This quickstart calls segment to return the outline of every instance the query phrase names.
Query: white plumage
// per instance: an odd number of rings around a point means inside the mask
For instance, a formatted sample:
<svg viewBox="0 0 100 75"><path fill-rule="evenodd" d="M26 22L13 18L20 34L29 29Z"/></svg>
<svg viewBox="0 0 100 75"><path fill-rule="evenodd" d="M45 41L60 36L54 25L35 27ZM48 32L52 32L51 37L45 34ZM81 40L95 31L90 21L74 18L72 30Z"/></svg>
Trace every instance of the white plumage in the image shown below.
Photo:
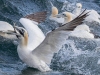
<svg viewBox="0 0 100 75"><path fill-rule="evenodd" d="M50 1L52 8L52 12L51 10L52 13L49 17L50 20L60 23L63 23L64 22L64 18L60 17L61 18L57 17L58 13L58 11L57 7L55 7Z"/></svg>
<svg viewBox="0 0 100 75"><path fill-rule="evenodd" d="M39 27L30 20L25 18L22 18L19 20L22 25L24 26L27 31L29 36L28 39L28 46L29 50L33 50L34 49L44 40L45 36Z"/></svg>
<svg viewBox="0 0 100 75"><path fill-rule="evenodd" d="M40 33L39 35L41 35L42 32L39 29L35 29L35 28L38 28L35 25L34 26L32 25L34 28L33 31L34 31L34 34L32 32L30 32L30 29L28 29L28 27L26 26L27 25L27 23L29 24L28 22L29 22L29 20L27 21L27 19L23 19L24 18L20 19L20 22L25 25L25 27L27 29L27 31L24 28L20 28L20 27L15 27L15 29L17 32L16 31L19 40L19 44L17 48L18 54L21 60L29 66L34 68L37 68L38 70L42 71L42 72L51 71L51 70L48 65L50 65L50 64L52 57L55 52L58 52L62 46L63 45L66 43L66 39L68 38L68 35L70 34L70 31L67 31L67 30L73 30L76 26L82 23L84 17L85 18L86 17L86 14L84 14L85 17L81 16L78 17L78 22L77 19L73 20L72 22L69 23L64 25L65 25L54 30L54 31L52 31L47 34L44 40L43 40L43 42L40 43L40 44L38 43L38 45L35 45L36 44L36 42L34 42L35 40L34 40L34 37L37 37L38 38L37 35L38 35L38 33ZM29 50L30 45L35 47L31 47L31 50ZM24 24L24 21L25 21L25 24ZM35 33L37 33L36 35ZM32 41L30 42L30 40ZM31 36L31 39L30 36ZM33 37L33 40L32 37ZM27 32L27 31L29 31ZM34 35L35 34L35 36ZM26 23L27 22L27 23ZM25 24L26 24L26 25ZM39 31L38 30L39 30ZM40 32L39 31L40 31ZM29 36L28 35L29 35ZM33 36L34 36L34 37Z"/></svg>
<svg viewBox="0 0 100 75"><path fill-rule="evenodd" d="M17 39L15 35L11 35L5 33L9 31L14 31L14 28L12 27L13 26L8 23L4 21L0 21L0 36L2 36L9 39Z"/></svg>
<svg viewBox="0 0 100 75"><path fill-rule="evenodd" d="M80 25L75 28L73 32L72 30L72 33L69 35L72 36L83 38L92 38L93 40L94 36L91 32L90 34L90 30L88 26L84 24L82 25Z"/></svg>

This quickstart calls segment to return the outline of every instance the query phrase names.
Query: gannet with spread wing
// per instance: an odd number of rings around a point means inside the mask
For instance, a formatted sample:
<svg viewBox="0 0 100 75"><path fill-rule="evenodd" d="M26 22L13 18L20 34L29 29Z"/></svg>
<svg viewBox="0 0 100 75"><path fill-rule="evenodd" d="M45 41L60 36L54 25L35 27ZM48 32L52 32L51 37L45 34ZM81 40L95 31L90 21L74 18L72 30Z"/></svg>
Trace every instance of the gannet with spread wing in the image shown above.
<svg viewBox="0 0 100 75"><path fill-rule="evenodd" d="M43 12L39 12L32 14L30 14L26 16L23 18L22 18L19 20L22 25L27 29L29 37L28 35L28 46L30 49L28 50L32 50L33 49L37 46L44 40L45 36L41 30L38 26L37 24L43 21L44 21L47 16L47 12L45 11L41 11ZM10 34L6 34L7 32L11 32L9 33L14 32L14 28L12 27L13 26L8 23L3 21L0 21L0 36L2 36L9 39L16 39L18 38L14 35ZM34 35L31 35L32 34Z"/></svg>
<svg viewBox="0 0 100 75"><path fill-rule="evenodd" d="M48 65L50 65L51 60L54 53L59 51L60 48L61 50L62 45L64 45L68 36L75 27L81 24L84 19L87 15L87 13L83 13L81 14L76 18L70 22L66 24L65 24L58 28L48 33L46 37L45 38L42 43L32 49L31 47L32 50L28 50L31 48L28 47L29 43L28 44L29 39L28 41L29 36L33 35L35 37L33 33L29 34L28 33L28 32L24 28L20 27L16 27L15 25L14 29L15 27L15 33L10 33L15 35L16 35L16 36L19 40L19 44L17 48L17 51L19 56L21 60L29 66L35 68L36 68L41 71L43 72L50 71L51 71L51 70ZM37 32L39 31L35 30L34 29L34 33L35 31ZM33 40L30 41L34 42ZM35 46L35 42L34 45L32 46ZM39 35L41 35L40 33Z"/></svg>

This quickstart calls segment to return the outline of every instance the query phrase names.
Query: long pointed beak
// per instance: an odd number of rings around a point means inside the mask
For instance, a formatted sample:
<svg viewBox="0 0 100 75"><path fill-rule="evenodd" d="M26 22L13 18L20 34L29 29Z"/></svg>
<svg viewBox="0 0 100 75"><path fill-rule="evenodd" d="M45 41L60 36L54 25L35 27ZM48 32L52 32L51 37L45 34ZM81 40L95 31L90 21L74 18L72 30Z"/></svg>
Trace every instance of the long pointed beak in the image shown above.
<svg viewBox="0 0 100 75"><path fill-rule="evenodd" d="M13 35L18 35L19 29L17 26L13 26L14 30L15 31L9 31L5 32L6 34Z"/></svg>
<svg viewBox="0 0 100 75"><path fill-rule="evenodd" d="M9 31L4 33L7 33L5 34L13 35L17 35L17 33L13 31Z"/></svg>
<svg viewBox="0 0 100 75"><path fill-rule="evenodd" d="M16 26L13 27L15 32L17 33L21 31L20 27Z"/></svg>

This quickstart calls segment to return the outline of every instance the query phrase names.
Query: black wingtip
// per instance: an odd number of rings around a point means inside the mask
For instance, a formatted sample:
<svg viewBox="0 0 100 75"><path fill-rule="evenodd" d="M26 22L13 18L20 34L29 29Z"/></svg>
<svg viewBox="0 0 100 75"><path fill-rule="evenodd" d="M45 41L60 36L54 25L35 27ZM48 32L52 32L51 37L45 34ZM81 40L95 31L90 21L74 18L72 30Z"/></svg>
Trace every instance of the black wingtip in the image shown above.
<svg viewBox="0 0 100 75"><path fill-rule="evenodd" d="M79 25L81 25L82 24L84 20L89 14L87 14L91 11L87 12L86 13L86 9L84 10L83 11L81 14L71 21L61 26L65 26L65 28L62 28L69 31L71 31Z"/></svg>

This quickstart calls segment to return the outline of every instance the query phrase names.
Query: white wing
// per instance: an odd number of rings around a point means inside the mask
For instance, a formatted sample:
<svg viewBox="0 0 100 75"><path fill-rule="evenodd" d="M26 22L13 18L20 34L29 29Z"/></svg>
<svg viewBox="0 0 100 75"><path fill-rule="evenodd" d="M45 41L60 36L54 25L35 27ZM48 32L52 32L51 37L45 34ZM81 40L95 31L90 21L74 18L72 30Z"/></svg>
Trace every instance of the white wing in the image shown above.
<svg viewBox="0 0 100 75"><path fill-rule="evenodd" d="M43 33L39 27L38 28L37 24L43 21L45 21L46 15L47 17L47 12L45 11L41 11L43 12L39 12L31 14L28 15L23 18L22 18L19 20L21 24L25 27L28 32L29 36L28 43L28 48L30 51L34 49L43 41L45 37Z"/></svg>
<svg viewBox="0 0 100 75"><path fill-rule="evenodd" d="M28 32L29 36L28 43L28 49L31 50L35 49L44 39L45 37L43 33L39 27L33 23L34 22L30 20L25 18L22 18L19 20L21 24L25 27Z"/></svg>
<svg viewBox="0 0 100 75"><path fill-rule="evenodd" d="M49 64L52 58L53 54L59 50L59 48L60 50L62 46L65 42L68 36L69 33L71 33L67 31L69 31L74 29L74 28L82 23L84 17L85 19L86 15L86 14L82 16L78 16L78 17L67 24L63 25L65 26L60 27L57 29L47 34L46 38L44 40L36 49L32 51L33 55L37 57L39 59L47 63L48 64Z"/></svg>
<svg viewBox="0 0 100 75"><path fill-rule="evenodd" d="M4 21L0 21L0 36L2 36L6 38L13 39L17 39L15 35L7 34L6 33L6 32L11 31L13 32L14 30L14 28L12 27L13 26L8 23Z"/></svg>

